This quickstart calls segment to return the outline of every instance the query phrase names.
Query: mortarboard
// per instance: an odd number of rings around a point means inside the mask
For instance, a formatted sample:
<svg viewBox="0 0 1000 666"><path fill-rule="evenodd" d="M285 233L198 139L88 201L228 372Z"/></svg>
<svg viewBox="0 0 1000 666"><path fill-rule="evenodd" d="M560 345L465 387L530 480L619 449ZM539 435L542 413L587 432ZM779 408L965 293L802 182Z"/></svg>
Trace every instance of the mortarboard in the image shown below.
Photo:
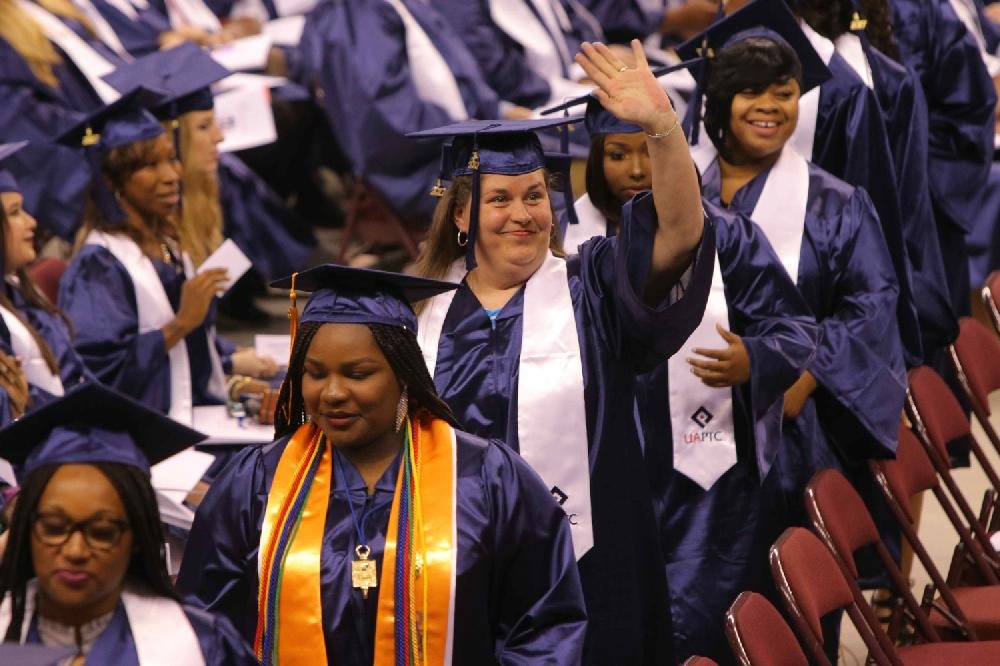
<svg viewBox="0 0 1000 666"><path fill-rule="evenodd" d="M0 193L5 192L20 192L20 189L14 176L11 172L0 167ZM19 142L0 144L0 165L5 160L13 155L29 144L28 140Z"/></svg>
<svg viewBox="0 0 1000 666"><path fill-rule="evenodd" d="M61 398L47 403L0 431L0 456L16 465L23 465L25 475L42 465L105 462L119 463L134 466L149 474L150 467L205 439L204 435L133 399L96 382L87 382L71 389Z"/></svg>
<svg viewBox="0 0 1000 666"><path fill-rule="evenodd" d="M330 264L326 264L271 282L272 287L289 290L294 303L296 289L313 293L301 314L301 322L340 323L381 323L416 330L417 320L410 304L456 288L458 284L450 282L398 273Z"/></svg>
<svg viewBox="0 0 1000 666"><path fill-rule="evenodd" d="M98 207L108 223L116 225L124 221L124 214L102 176L101 161L111 150L139 141L155 138L163 133L162 124L147 110L161 102L164 97L162 93L140 86L124 94L117 100L95 111L57 137L57 142L83 151L84 156L91 168L93 192Z"/></svg>
<svg viewBox="0 0 1000 666"><path fill-rule="evenodd" d="M0 643L0 664L7 664L19 666L55 666L68 657L74 656L78 652L73 648L56 648L38 644Z"/></svg>
<svg viewBox="0 0 1000 666"><path fill-rule="evenodd" d="M546 167L546 157L535 131L581 122L582 116L516 120L472 120L407 134L412 138L427 138L450 139L443 149L442 177L449 180L457 176L472 175L472 202L479 202L480 174L520 175L532 172ZM476 267L474 250L478 228L479 205L471 205L466 257L467 271Z"/></svg>
<svg viewBox="0 0 1000 666"><path fill-rule="evenodd" d="M798 55L802 68L801 94L805 93L829 79L831 75L822 59L811 44L784 0L755 0L732 14L720 19L706 30L677 47L677 55L685 60L697 56L702 56L706 58L697 77L698 83L685 123L689 129L692 144L696 144L702 109L702 98L712 60L719 51L740 41L754 37L762 37L786 44Z"/></svg>

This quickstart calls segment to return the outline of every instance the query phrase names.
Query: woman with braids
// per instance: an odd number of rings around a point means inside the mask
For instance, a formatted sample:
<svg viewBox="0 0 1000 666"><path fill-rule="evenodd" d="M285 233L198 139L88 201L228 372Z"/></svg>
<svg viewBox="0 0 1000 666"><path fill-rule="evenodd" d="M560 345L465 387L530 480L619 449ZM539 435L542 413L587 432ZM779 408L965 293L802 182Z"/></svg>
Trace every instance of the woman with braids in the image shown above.
<svg viewBox="0 0 1000 666"><path fill-rule="evenodd" d="M85 383L0 432L0 455L23 467L24 483L13 512L7 546L0 564L0 636L4 642L29 643L73 649L78 656L70 663L145 666L173 664L242 666L256 663L249 649L226 619L180 604L170 582L156 499L150 483L150 467L201 440L203 436L97 383Z"/></svg>
<svg viewBox="0 0 1000 666"><path fill-rule="evenodd" d="M92 199L87 221L80 235L82 244L60 282L59 302L75 326L75 346L92 372L103 382L186 424L191 422L193 405L220 404L228 393L213 323L213 301L227 279L225 269L207 270L196 274L178 243L175 220L180 194L180 178L173 143L159 122L142 105L159 101L159 96L139 88L67 131L60 140L83 150L93 167Z"/></svg>
<svg viewBox="0 0 1000 666"><path fill-rule="evenodd" d="M27 393L5 390L0 393L0 424L5 425L11 420L55 397L63 395L65 390L90 377L85 365L73 346L70 322L36 287L25 269L36 257L34 235L37 224L24 205L19 185L12 174L0 167L0 246L4 249L0 259L4 281L0 289L0 359L17 358L27 384ZM21 150L27 142L0 145L0 162ZM6 382L18 372L8 364L0 360L0 370Z"/></svg>
<svg viewBox="0 0 1000 666"><path fill-rule="evenodd" d="M197 513L177 584L191 602L229 617L253 644L262 664L333 664L344 665L529 663L578 664L586 621L569 528L558 504L530 467L504 444L461 433L448 406L438 397L415 338L416 318L408 303L456 288L454 284L409 276L327 265L281 280L274 286L314 292L294 329L294 343L276 417L276 443L243 451L215 481Z"/></svg>

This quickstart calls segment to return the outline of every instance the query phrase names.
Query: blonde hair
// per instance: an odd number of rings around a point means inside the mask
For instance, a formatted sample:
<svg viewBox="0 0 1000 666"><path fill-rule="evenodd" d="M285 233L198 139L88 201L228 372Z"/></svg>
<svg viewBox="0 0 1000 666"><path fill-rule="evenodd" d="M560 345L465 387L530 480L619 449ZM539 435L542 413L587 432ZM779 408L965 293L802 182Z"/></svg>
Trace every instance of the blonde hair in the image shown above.
<svg viewBox="0 0 1000 666"><path fill-rule="evenodd" d="M52 87L58 87L58 81L53 70L54 66L62 63L62 59L56 49L35 20L18 6L14 0L0 0L0 37L8 43L24 60L35 76L43 83ZM79 22L93 34L90 24L69 0L36 0L37 4L57 17L69 18Z"/></svg>
<svg viewBox="0 0 1000 666"><path fill-rule="evenodd" d="M223 243L223 218L219 195L219 185L217 172L208 173L189 168L187 161L191 151L193 116L185 113L179 120L180 146L180 154L182 165L182 209L177 229L180 246L191 258L196 267L203 263L213 251ZM168 127L168 133L173 131Z"/></svg>

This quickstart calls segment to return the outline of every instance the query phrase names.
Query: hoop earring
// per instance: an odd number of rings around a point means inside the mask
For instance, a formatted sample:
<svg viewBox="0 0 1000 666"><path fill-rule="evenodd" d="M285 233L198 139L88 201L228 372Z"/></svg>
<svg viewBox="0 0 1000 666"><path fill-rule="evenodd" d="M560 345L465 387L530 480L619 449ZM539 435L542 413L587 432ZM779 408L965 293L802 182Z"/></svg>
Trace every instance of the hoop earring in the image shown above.
<svg viewBox="0 0 1000 666"><path fill-rule="evenodd" d="M404 385L399 401L397 405L395 425L395 433L399 433L401 430L404 422L408 413L408 391L406 386Z"/></svg>
<svg viewBox="0 0 1000 666"><path fill-rule="evenodd" d="M459 247L465 247L468 243L469 237L467 233L463 231L459 230L457 234L457 243Z"/></svg>

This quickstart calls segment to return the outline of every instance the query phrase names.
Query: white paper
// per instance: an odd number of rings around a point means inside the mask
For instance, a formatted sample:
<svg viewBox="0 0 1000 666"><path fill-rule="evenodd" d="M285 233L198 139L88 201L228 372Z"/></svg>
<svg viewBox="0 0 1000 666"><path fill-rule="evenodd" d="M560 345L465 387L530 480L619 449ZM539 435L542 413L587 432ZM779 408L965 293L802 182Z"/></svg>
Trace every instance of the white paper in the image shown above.
<svg viewBox="0 0 1000 666"><path fill-rule="evenodd" d="M266 67L272 43L271 37L263 33L237 39L213 49L210 54L215 60L228 69L233 71L260 70Z"/></svg>
<svg viewBox="0 0 1000 666"><path fill-rule="evenodd" d="M272 39L273 44L284 46L298 46L304 29L305 21L305 16L300 14L287 16L269 21L263 25L262 31Z"/></svg>
<svg viewBox="0 0 1000 666"><path fill-rule="evenodd" d="M192 449L187 449L151 467L151 480L153 488L176 503L181 503L198 483L215 459L213 455Z"/></svg>
<svg viewBox="0 0 1000 666"><path fill-rule="evenodd" d="M7 483L12 486L16 486L18 485L14 471L11 465L7 460L0 458L0 480Z"/></svg>
<svg viewBox="0 0 1000 666"><path fill-rule="evenodd" d="M154 490L160 517L160 522L164 524L174 526L184 530L190 530L193 523L195 512L182 504L175 501L165 493L158 490Z"/></svg>
<svg viewBox="0 0 1000 666"><path fill-rule="evenodd" d="M275 8L280 16L289 16L299 14L307 14L317 5L317 0L275 0Z"/></svg>
<svg viewBox="0 0 1000 666"><path fill-rule="evenodd" d="M275 141L277 137L273 114L270 104L270 92L266 85L249 85L230 90L214 97L217 122L225 137L218 149L225 152L233 152L271 143Z"/></svg>
<svg viewBox="0 0 1000 666"><path fill-rule="evenodd" d="M224 284L224 291L228 291L236 281L246 273L252 267L252 262L231 239L226 239L198 268L199 274L211 269L222 268L228 270L227 280Z"/></svg>
<svg viewBox="0 0 1000 666"><path fill-rule="evenodd" d="M286 77L266 75L262 74L243 72L236 72L226 77L212 86L213 92L217 95L233 89L251 86L261 86L269 88L274 88L286 85L290 82Z"/></svg>
<svg viewBox="0 0 1000 666"><path fill-rule="evenodd" d="M272 358L282 367L287 366L290 353L290 344L291 336L283 334L256 334L254 340L254 348L258 356Z"/></svg>
<svg viewBox="0 0 1000 666"><path fill-rule="evenodd" d="M274 427L261 425L249 418L241 419L235 419L229 415L224 405L210 405L208 406L196 406L193 410L193 428L207 435L208 439L200 443L201 446L216 444L260 444L269 443L274 440Z"/></svg>

